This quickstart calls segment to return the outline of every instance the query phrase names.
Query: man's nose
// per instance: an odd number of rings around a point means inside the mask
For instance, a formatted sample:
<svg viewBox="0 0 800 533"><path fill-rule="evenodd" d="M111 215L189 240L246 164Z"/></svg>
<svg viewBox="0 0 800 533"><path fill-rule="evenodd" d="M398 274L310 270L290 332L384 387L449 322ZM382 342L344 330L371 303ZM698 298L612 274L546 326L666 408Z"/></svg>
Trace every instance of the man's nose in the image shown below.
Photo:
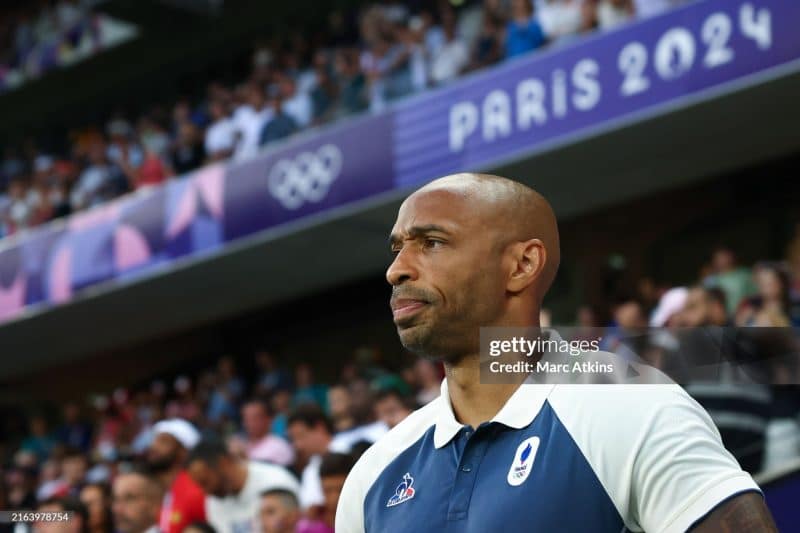
<svg viewBox="0 0 800 533"><path fill-rule="evenodd" d="M389 284L393 286L398 286L407 281L417 279L418 275L416 267L413 265L412 254L408 248L402 248L396 255L392 263L387 270L386 274L386 278Z"/></svg>

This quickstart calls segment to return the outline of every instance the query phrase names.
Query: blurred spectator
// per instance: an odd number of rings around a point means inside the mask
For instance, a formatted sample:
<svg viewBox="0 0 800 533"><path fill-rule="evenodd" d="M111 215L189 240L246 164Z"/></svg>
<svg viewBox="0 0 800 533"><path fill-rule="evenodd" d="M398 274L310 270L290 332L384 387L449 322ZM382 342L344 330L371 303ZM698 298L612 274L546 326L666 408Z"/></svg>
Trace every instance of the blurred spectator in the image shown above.
<svg viewBox="0 0 800 533"><path fill-rule="evenodd" d="M330 415L335 431L339 432L351 429L357 424L353 416L351 408L350 393L347 387L343 385L337 385L330 388L328 392L328 402L330 409Z"/></svg>
<svg viewBox="0 0 800 533"><path fill-rule="evenodd" d="M419 405L425 405L440 395L441 389L441 377L437 365L431 361L420 358L414 363L414 371L418 388L419 388L416 399Z"/></svg>
<svg viewBox="0 0 800 533"><path fill-rule="evenodd" d="M59 491L59 495L68 496L72 498L78 498L85 483L85 478L89 467L88 458L80 449L72 448L66 450L61 461L62 480L63 488Z"/></svg>
<svg viewBox="0 0 800 533"><path fill-rule="evenodd" d="M265 491L261 496L261 500L259 512L259 523L261 533L296 533L301 515L296 495L291 492L278 489Z"/></svg>
<svg viewBox="0 0 800 533"><path fill-rule="evenodd" d="M92 429L89 424L81 420L79 406L73 402L69 402L64 405L63 410L63 423L56 431L56 437L59 442L67 446L76 448L84 452L88 451L91 445Z"/></svg>
<svg viewBox="0 0 800 533"><path fill-rule="evenodd" d="M255 354L255 361L257 373L255 388L255 394L269 394L278 389L287 389L291 387L292 383L292 377L288 370L277 365L274 354L269 351L264 349L260 349Z"/></svg>
<svg viewBox="0 0 800 533"><path fill-rule="evenodd" d="M396 389L388 389L378 393L375 403L375 411L376 417L390 428L394 427L412 413L416 406L411 398L401 395Z"/></svg>
<svg viewBox="0 0 800 533"><path fill-rule="evenodd" d="M581 32L590 29L593 17L593 6L591 0L535 0L537 16L544 34L550 41L556 41L572 37Z"/></svg>
<svg viewBox="0 0 800 533"><path fill-rule="evenodd" d="M111 487L106 483L91 483L84 486L80 494L80 500L86 508L88 514L87 525L88 533L114 533L113 515L111 509Z"/></svg>
<svg viewBox="0 0 800 533"><path fill-rule="evenodd" d="M726 311L725 300L725 294L720 289L714 288L705 288L701 286L697 286L689 289L683 309L681 312L681 322L683 326L691 327L710 326L727 326L731 324Z"/></svg>
<svg viewBox="0 0 800 533"><path fill-rule="evenodd" d="M333 428L331 422L318 407L311 405L299 406L289 417L287 431L298 458L302 469L299 500L303 509L307 509L324 505L324 500L319 475L319 468L322 456L327 452L333 437Z"/></svg>
<svg viewBox="0 0 800 533"><path fill-rule="evenodd" d="M65 521L56 520L35 522L32 526L33 533L88 533L88 512L85 506L78 500L74 498L62 498L51 498L41 503L35 510L40 513L62 513L67 512L71 513L70 519Z"/></svg>
<svg viewBox="0 0 800 533"><path fill-rule="evenodd" d="M543 30L539 22L533 18L532 4L530 0L512 0L511 5L511 19L506 26L505 39L505 57L509 58L521 55L536 49L544 44L545 38Z"/></svg>
<svg viewBox="0 0 800 533"><path fill-rule="evenodd" d="M298 90L296 81L290 75L283 75L280 79L278 86L276 97L271 100L283 103L283 108L285 112L293 121L299 127L303 128L309 125L313 117L313 104L311 98L308 93Z"/></svg>
<svg viewBox="0 0 800 533"><path fill-rule="evenodd" d="M205 495L202 490L185 471L184 466L189 453L200 440L200 435L193 425L183 419L169 419L160 421L153 426L153 440L146 454L146 461L149 468L155 475L164 490L159 519L160 533L181 533L188 524L199 521L205 521Z"/></svg>
<svg viewBox="0 0 800 533"><path fill-rule="evenodd" d="M653 327L667 327L679 325L680 314L685 306L689 291L684 287L675 287L666 292L659 301L658 305L651 315L649 323ZM623 329L634 330L645 326L646 322L639 326L640 321L638 317L642 310L641 305L637 303L637 308L635 312L632 308L630 302L624 306L620 306L615 314L615 318L617 322Z"/></svg>
<svg viewBox="0 0 800 533"><path fill-rule="evenodd" d="M627 22L633 18L635 13L634 9L633 0L599 0L596 7L596 20L598 27L604 30L609 30L619 26Z"/></svg>
<svg viewBox="0 0 800 533"><path fill-rule="evenodd" d="M330 532L333 532L336 511L340 495L346 478L353 466L355 461L349 454L329 453L322 457L319 471L324 498L324 510L323 519L326 525L330 528Z"/></svg>
<svg viewBox="0 0 800 533"><path fill-rule="evenodd" d="M218 361L217 368L217 382L210 398L207 413L207 420L213 424L218 424L227 420L236 420L238 414L237 409L238 402L244 392L244 383L240 377L236 374L236 369L234 361L230 356L224 356Z"/></svg>
<svg viewBox="0 0 800 533"><path fill-rule="evenodd" d="M236 141L236 126L230 117L226 102L220 98L216 98L211 101L209 105L209 112L211 116L212 122L205 134L205 151L207 156L210 161L218 161L230 157L233 153Z"/></svg>
<svg viewBox="0 0 800 533"><path fill-rule="evenodd" d="M274 415L271 429L272 433L283 438L287 438L287 430L288 416L291 405L291 393L288 389L282 388L278 388L272 395L272 408Z"/></svg>
<svg viewBox="0 0 800 533"><path fill-rule="evenodd" d="M29 426L29 435L21 443L21 450L32 452L40 461L48 458L56 443L56 441L48 430L48 425L46 419L40 415L35 415L30 419Z"/></svg>
<svg viewBox="0 0 800 533"><path fill-rule="evenodd" d="M271 434L272 416L271 407L266 399L252 398L243 405L241 409L242 424L245 432L245 439L240 442L246 457L252 460L269 462L288 467L295 463L294 451L287 441L280 437Z"/></svg>
<svg viewBox="0 0 800 533"><path fill-rule="evenodd" d="M185 376L179 376L175 381L173 386L176 396L175 398L167 403L165 411L165 415L169 418L179 418L187 420L193 423L197 423L200 418L200 407L194 397L191 380Z"/></svg>
<svg viewBox="0 0 800 533"><path fill-rule="evenodd" d="M636 15L642 18L654 16L665 12L679 5L687 2L687 0L634 0Z"/></svg>
<svg viewBox="0 0 800 533"><path fill-rule="evenodd" d="M487 9L483 13L480 33L477 38L472 52L469 68L473 70L486 67L496 63L502 58L502 44L501 35L502 21L497 18Z"/></svg>
<svg viewBox="0 0 800 533"><path fill-rule="evenodd" d="M306 403L316 404L326 411L328 410L327 391L327 386L319 383L315 383L313 375L313 370L310 364L306 363L300 363L295 370L295 383L296 387L292 403L296 406Z"/></svg>
<svg viewBox="0 0 800 533"><path fill-rule="evenodd" d="M208 521L218 533L246 533L258 531L256 522L260 505L260 496L266 491L276 489L284 489L294 494L298 493L299 485L295 478L284 468L266 463L249 462L240 460L232 456L220 440L202 440L192 451L187 462L188 472L207 494L206 509Z"/></svg>
<svg viewBox="0 0 800 533"><path fill-rule="evenodd" d="M237 139L233 157L239 159L249 158L258 152L261 132L266 122L272 117L273 109L267 105L263 87L255 83L249 83L242 91L245 96L246 101L236 109L232 118L235 127Z"/></svg>
<svg viewBox="0 0 800 533"><path fill-rule="evenodd" d="M338 85L340 115L348 115L361 112L366 109L368 105L367 86L366 78L359 68L356 52L351 49L344 49L337 52L335 58L335 68Z"/></svg>
<svg viewBox="0 0 800 533"><path fill-rule="evenodd" d="M281 101L281 95L276 92L269 97L270 105L273 111L272 115L264 125L260 133L259 142L259 146L263 146L271 142L279 140L287 137L294 133L298 128L295 119L285 111Z"/></svg>
<svg viewBox="0 0 800 533"><path fill-rule="evenodd" d="M197 127L194 123L188 121L180 124L177 137L172 152L172 167L178 175L187 173L201 166L206 158L205 151L202 139Z"/></svg>
<svg viewBox="0 0 800 533"><path fill-rule="evenodd" d="M703 280L703 284L708 287L719 287L725 292L728 314L733 315L736 311L741 301L755 292L750 271L746 268L737 266L736 257L731 249L722 246L717 248L712 252L711 265L711 274Z"/></svg>
<svg viewBox="0 0 800 533"><path fill-rule="evenodd" d="M76 184L72 191L70 203L73 210L79 210L100 204L123 193L128 190L128 182L119 166L108 160L104 145L100 143L95 143L89 149L88 155L89 163L80 175Z"/></svg>
<svg viewBox="0 0 800 533"><path fill-rule="evenodd" d="M121 118L116 118L108 123L107 128L107 134L109 138L109 142L106 151L108 160L113 163L121 167L126 166L136 170L142 163L145 156L138 144L132 140L134 130L128 121Z"/></svg>
<svg viewBox="0 0 800 533"><path fill-rule="evenodd" d="M467 66L469 62L469 49L466 42L456 35L456 22L454 16L451 15L444 18L442 26L444 37L444 42L436 51L431 58L430 77L434 84L440 85L453 80L458 77Z"/></svg>
<svg viewBox="0 0 800 533"><path fill-rule="evenodd" d="M138 471L119 474L114 480L112 488L112 509L115 525L115 530L120 533L159 533L158 524L159 510L162 499L162 488L156 479Z"/></svg>
<svg viewBox="0 0 800 533"><path fill-rule="evenodd" d="M757 290L757 294L743 301L736 314L736 320L737 324L746 326L785 327L800 325L800 316L789 317L793 307L791 297L789 275L782 266L776 263L762 262L755 266L753 273Z"/></svg>

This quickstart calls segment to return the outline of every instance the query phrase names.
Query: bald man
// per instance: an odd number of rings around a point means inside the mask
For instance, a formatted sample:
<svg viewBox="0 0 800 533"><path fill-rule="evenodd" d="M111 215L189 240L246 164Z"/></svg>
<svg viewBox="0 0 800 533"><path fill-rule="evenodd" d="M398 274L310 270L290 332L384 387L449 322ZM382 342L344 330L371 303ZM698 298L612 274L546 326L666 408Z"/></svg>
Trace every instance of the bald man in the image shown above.
<svg viewBox="0 0 800 533"><path fill-rule="evenodd" d="M364 453L348 477L339 500L336 519L336 533L446 532L591 532L776 531L756 484L723 447L717 431L707 414L678 385L572 385L532 383L529 375L501 385L480 383L480 328L485 327L537 327L542 301L556 275L559 262L559 239L555 216L547 201L532 189L507 179L488 175L460 174L435 180L409 196L401 206L389 240L395 258L387 272L394 320L402 345L421 356L444 363L446 374L439 397L408 417Z"/></svg>

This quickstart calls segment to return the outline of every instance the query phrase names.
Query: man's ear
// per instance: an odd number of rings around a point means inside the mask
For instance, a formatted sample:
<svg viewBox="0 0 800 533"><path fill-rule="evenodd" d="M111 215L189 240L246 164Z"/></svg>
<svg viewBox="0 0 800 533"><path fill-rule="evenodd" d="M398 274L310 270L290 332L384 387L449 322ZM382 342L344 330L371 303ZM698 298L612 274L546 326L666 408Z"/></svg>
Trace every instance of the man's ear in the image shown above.
<svg viewBox="0 0 800 533"><path fill-rule="evenodd" d="M542 275L547 258L546 250L543 243L540 239L531 239L513 244L510 251L513 263L512 272L507 284L507 290L513 293L521 292L526 289L537 279Z"/></svg>

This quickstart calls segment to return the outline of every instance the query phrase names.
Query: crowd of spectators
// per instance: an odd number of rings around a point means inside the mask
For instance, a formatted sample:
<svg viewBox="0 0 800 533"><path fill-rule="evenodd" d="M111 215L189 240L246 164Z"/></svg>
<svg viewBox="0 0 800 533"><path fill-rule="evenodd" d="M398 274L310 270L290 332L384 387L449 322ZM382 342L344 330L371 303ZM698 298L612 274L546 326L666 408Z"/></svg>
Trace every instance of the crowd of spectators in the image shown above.
<svg viewBox="0 0 800 533"><path fill-rule="evenodd" d="M289 354L260 349L242 359L224 355L214 366L190 375L160 378L136 388L110 390L82 401L65 402L58 417L27 416L27 432L0 444L5 457L0 485L0 509L72 510L78 518L60 528L94 533L191 532L332 532L336 504L346 475L363 450L415 410L439 396L442 366L424 359L412 359L392 372L377 362L382 359L375 349L362 347L340 365L333 383L317 381L313 365ZM638 293L614 299L603 311L611 320L600 319L601 312L586 306L578 308L573 326L606 328L610 332L634 332L650 326L662 333L692 327L739 325L777 327L800 324L800 226L782 262L759 262L750 267L738 265L733 250L722 246L714 250L693 286L665 287L641 281ZM711 413L725 444L745 468L754 474L800 458L800 396L797 386L780 385L800 382L795 366L794 375L772 376L768 382L730 387L724 380L686 381L683 386ZM56 524L34 525L36 531L60 527ZM650 361L662 369L670 364Z"/></svg>
<svg viewBox="0 0 800 533"><path fill-rule="evenodd" d="M103 0L9 0L0 7L0 93L19 87L28 80L39 77L56 68L68 66L132 36L131 27L105 16L96 14L92 8Z"/></svg>
<svg viewBox="0 0 800 533"><path fill-rule="evenodd" d="M136 116L115 113L104 125L85 126L70 133L60 147L47 149L30 138L19 146L5 146L0 166L0 237L106 201L140 187L160 184L172 177L180 177L202 165L232 157L238 159L249 158L265 145L289 136L298 131L366 111L380 112L392 101L418 91L446 84L463 74L545 46L565 42L588 30L613 28L638 15L655 15L686 0L491 0L464 2L457 9L445 0L418 1L413 9L399 2L388 0L361 8L357 13L334 12L330 16L324 45L313 49L300 31L285 43L276 38L254 49L250 71L243 74L237 84L210 79L203 97L156 105ZM39 18L29 22L30 9L21 9L16 16L2 18L15 42L6 44L5 50L18 57L50 19L70 22L82 3L77 0L42 1Z"/></svg>

